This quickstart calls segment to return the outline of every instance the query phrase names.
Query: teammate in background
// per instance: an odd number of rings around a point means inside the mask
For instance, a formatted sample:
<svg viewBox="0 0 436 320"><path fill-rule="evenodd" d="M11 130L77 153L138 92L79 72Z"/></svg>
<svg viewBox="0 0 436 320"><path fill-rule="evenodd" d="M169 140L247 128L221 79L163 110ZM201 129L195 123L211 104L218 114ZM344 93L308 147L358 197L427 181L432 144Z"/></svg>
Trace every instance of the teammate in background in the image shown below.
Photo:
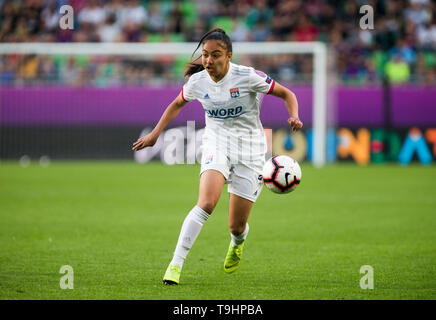
<svg viewBox="0 0 436 320"><path fill-rule="evenodd" d="M239 267L245 241L249 231L248 218L253 204L259 195L263 186L262 173L266 150L266 141L260 118L260 105L259 94L271 94L282 99L289 114L288 122L294 131L301 129L303 125L298 116L298 104L295 94L261 72L249 67L230 63L232 56L232 42L224 30L217 28L206 33L199 42L196 51L202 45L202 64L189 63L185 74L189 79L176 99L168 106L152 132L134 142L132 150L137 151L155 144L159 136L166 126L175 118L186 103L195 99L199 100L205 111L206 124L202 144L203 148L200 175L199 194L197 203L184 220L172 259L163 278L164 284L178 284L184 262L203 225L209 218L219 200L223 185L227 183L230 196L228 222L231 240L224 264L224 272L231 273Z"/></svg>

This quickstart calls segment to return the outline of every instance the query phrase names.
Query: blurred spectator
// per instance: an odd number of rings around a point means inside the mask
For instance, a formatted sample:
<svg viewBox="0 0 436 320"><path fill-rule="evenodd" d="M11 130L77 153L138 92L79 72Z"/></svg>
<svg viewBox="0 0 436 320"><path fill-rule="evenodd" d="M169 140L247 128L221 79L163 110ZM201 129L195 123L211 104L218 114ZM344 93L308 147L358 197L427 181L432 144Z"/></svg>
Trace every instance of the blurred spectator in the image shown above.
<svg viewBox="0 0 436 320"><path fill-rule="evenodd" d="M171 18L169 22L169 27L168 31L172 33L182 33L184 30L184 17L181 6L180 2L177 1L173 3L173 8L170 14Z"/></svg>
<svg viewBox="0 0 436 320"><path fill-rule="evenodd" d="M15 80L16 70L16 64L13 60L13 55L8 58L4 57L4 59L0 59L0 82L3 84L13 84L14 80Z"/></svg>
<svg viewBox="0 0 436 320"><path fill-rule="evenodd" d="M275 6L272 22L272 32L280 37L284 37L284 38L292 32L298 18L302 14L301 9L301 1L280 1L276 7Z"/></svg>
<svg viewBox="0 0 436 320"><path fill-rule="evenodd" d="M121 29L122 27L121 18L121 14L123 7L124 9L125 3L121 0L107 0L105 4L104 9L105 11L107 16L115 15L115 19L117 26Z"/></svg>
<svg viewBox="0 0 436 320"><path fill-rule="evenodd" d="M410 74L410 69L408 64L402 59L400 54L396 53L398 54L393 55L392 59L387 62L385 68L386 75L391 83L401 83L406 82L409 80Z"/></svg>
<svg viewBox="0 0 436 320"><path fill-rule="evenodd" d="M429 4L429 0L410 0L410 7L405 10L404 13L406 20L410 21L416 25L416 26L420 26L430 21L431 17L431 13L427 6Z"/></svg>
<svg viewBox="0 0 436 320"><path fill-rule="evenodd" d="M147 17L147 12L145 8L136 0L126 0L121 8L120 17L120 22L123 27L129 26L135 29L139 29L143 27L146 21Z"/></svg>
<svg viewBox="0 0 436 320"><path fill-rule="evenodd" d="M241 18L236 21L235 26L232 31L231 36L232 41L238 42L247 41L248 41L250 31L245 22L244 19Z"/></svg>
<svg viewBox="0 0 436 320"><path fill-rule="evenodd" d="M258 41L256 42L262 41L266 41L266 40L270 34L270 31L265 21L261 20L257 22L252 31L252 41Z"/></svg>
<svg viewBox="0 0 436 320"><path fill-rule="evenodd" d="M149 9L149 16L147 25L150 32L158 33L163 32L163 31L165 27L165 20L158 2L154 2L150 4Z"/></svg>
<svg viewBox="0 0 436 320"><path fill-rule="evenodd" d="M246 24L248 28L252 28L260 23L264 25L264 29L271 21L273 16L273 10L268 6L268 2L265 0L259 0L254 2L254 4L249 10L246 15Z"/></svg>
<svg viewBox="0 0 436 320"><path fill-rule="evenodd" d="M45 30L51 32L55 32L56 30L59 26L59 22L61 15L60 15L58 6L56 1L52 0L45 8L42 12L41 14L41 18L43 22Z"/></svg>
<svg viewBox="0 0 436 320"><path fill-rule="evenodd" d="M78 19L79 23L84 24L98 25L104 21L106 17L106 13L104 9L100 4L98 0L90 0L86 2L85 6L78 14Z"/></svg>
<svg viewBox="0 0 436 320"><path fill-rule="evenodd" d="M53 60L49 57L45 56L43 57L42 57L38 67L39 67L38 71L37 71L39 76L40 74L40 79L45 83L54 83L56 80L56 71L55 66Z"/></svg>
<svg viewBox="0 0 436 320"><path fill-rule="evenodd" d="M342 7L338 16L340 16L339 17L343 23L347 31L350 31L354 29L359 26L359 6L356 0L349 0L347 1L343 1L341 5L342 5Z"/></svg>
<svg viewBox="0 0 436 320"><path fill-rule="evenodd" d="M350 53L346 60L346 64L345 71L343 75L343 79L347 82L356 83L361 83L363 78L365 77L367 72L364 58L361 47L357 46L352 48Z"/></svg>
<svg viewBox="0 0 436 320"><path fill-rule="evenodd" d="M59 30L56 35L56 41L59 42L72 42L73 40L73 31L68 29L64 29L66 30Z"/></svg>
<svg viewBox="0 0 436 320"><path fill-rule="evenodd" d="M432 23L428 22L418 28L417 33L418 43L421 47L436 50L436 16L433 16L433 20Z"/></svg>
<svg viewBox="0 0 436 320"><path fill-rule="evenodd" d="M322 41L328 44L335 59L335 67L339 78L348 84L381 82L385 75L394 82L434 83L436 76L436 1L424 0L255 0L80 0L13 0L0 2L0 42L129 42L198 41L204 33L214 27L221 27L229 33L233 41ZM63 59L57 57L13 56L0 56L0 83L32 83L40 81L60 82L75 85L87 83L98 86L105 86L121 83L137 84L143 81L152 81L155 85L167 81L180 81L187 57L176 57L169 55L161 55L156 64L144 59L140 61L127 57L106 60L94 57ZM311 55L277 55L269 57L243 56L234 55L235 62L261 65L264 71L284 81L300 82L310 81L313 59ZM375 30L362 30L359 26L359 7L364 4L369 4L375 9ZM75 19L74 30L63 30L59 28L60 8L64 3L74 7Z"/></svg>
<svg viewBox="0 0 436 320"><path fill-rule="evenodd" d="M400 32L401 25L402 21L402 10L401 1L397 0L394 0L390 1L386 1L385 4L386 5L385 10L386 14L385 17L386 25L387 29L396 34Z"/></svg>
<svg viewBox="0 0 436 320"><path fill-rule="evenodd" d="M402 39L398 39L397 42L396 46L392 48L389 52L390 55L394 55L398 54L408 65L412 65L415 64L416 60L416 56L414 51L410 45L408 44L406 40Z"/></svg>
<svg viewBox="0 0 436 320"><path fill-rule="evenodd" d="M99 28L97 32L98 32L99 37L100 41L105 42L114 42L121 41L122 39L122 33L120 28L116 23L116 16L114 13L110 13L107 17L104 23Z"/></svg>
<svg viewBox="0 0 436 320"><path fill-rule="evenodd" d="M59 75L61 75L61 79L60 80L65 83L72 84L77 84L78 82L79 67L76 63L75 58L70 56L65 64L63 61L59 67Z"/></svg>
<svg viewBox="0 0 436 320"><path fill-rule="evenodd" d="M305 15L301 15L298 21L298 25L296 27L293 32L293 37L294 41L316 41L318 30Z"/></svg>
<svg viewBox="0 0 436 320"><path fill-rule="evenodd" d="M367 30L359 30L358 36L359 44L363 46L364 47L371 47L373 43L373 33L369 30L365 29Z"/></svg>
<svg viewBox="0 0 436 320"><path fill-rule="evenodd" d="M217 27L221 28L230 34L235 25L234 20L232 16L233 12L233 7L229 4L231 3L227 2L223 1L224 2L218 2L216 15L212 18L211 19L211 27L213 28L217 28Z"/></svg>
<svg viewBox="0 0 436 320"><path fill-rule="evenodd" d="M30 56L25 56L22 60L20 66L19 64L18 73L19 77L24 80L30 80L34 79L38 75L37 70L38 72L38 57L34 55L28 55Z"/></svg>
<svg viewBox="0 0 436 320"><path fill-rule="evenodd" d="M375 27L375 41L380 47L383 51L387 51L391 49L394 45L398 36L397 32L396 32L388 27L387 22L386 20L380 20L376 22Z"/></svg>

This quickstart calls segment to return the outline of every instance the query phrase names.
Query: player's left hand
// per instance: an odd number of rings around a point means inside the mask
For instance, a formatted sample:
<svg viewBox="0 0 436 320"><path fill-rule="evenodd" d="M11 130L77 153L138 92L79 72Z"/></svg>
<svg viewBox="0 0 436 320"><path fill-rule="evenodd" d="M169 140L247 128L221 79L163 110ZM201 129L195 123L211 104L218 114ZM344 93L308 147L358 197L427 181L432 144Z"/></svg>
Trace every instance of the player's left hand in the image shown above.
<svg viewBox="0 0 436 320"><path fill-rule="evenodd" d="M300 130L303 126L303 124L301 120L297 117L290 117L288 120L288 122L292 128L292 132L293 130L294 132Z"/></svg>

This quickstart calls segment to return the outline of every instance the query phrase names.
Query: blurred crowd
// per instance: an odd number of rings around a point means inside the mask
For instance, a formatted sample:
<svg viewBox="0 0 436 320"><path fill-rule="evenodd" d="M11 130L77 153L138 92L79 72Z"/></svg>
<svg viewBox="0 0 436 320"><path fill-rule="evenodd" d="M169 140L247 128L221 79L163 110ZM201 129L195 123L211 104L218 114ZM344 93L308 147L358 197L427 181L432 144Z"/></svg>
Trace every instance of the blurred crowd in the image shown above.
<svg viewBox="0 0 436 320"><path fill-rule="evenodd" d="M430 0L375 0L371 1L349 0L178 0L168 1L143 0L0 0L0 42L137 42L188 41L197 42L205 32L214 27L221 27L229 33L233 41L324 41L330 46L335 70L340 81L347 84L361 84L381 82L386 78L395 83L436 84L436 3ZM155 83L180 82L183 77L183 68L189 57L166 59L157 62L143 59L114 56L25 56L9 55L0 57L0 83L31 83L42 81L57 83L106 85L127 83L138 84L149 82ZM269 57L240 57L238 62L253 64L277 79L287 82L308 82L312 76L312 57L308 55L278 55ZM58 11L62 5L71 5L74 10L74 30L63 30L58 26L62 14ZM365 12L360 12L361 6L368 4L374 9L374 29L362 29L359 23Z"/></svg>

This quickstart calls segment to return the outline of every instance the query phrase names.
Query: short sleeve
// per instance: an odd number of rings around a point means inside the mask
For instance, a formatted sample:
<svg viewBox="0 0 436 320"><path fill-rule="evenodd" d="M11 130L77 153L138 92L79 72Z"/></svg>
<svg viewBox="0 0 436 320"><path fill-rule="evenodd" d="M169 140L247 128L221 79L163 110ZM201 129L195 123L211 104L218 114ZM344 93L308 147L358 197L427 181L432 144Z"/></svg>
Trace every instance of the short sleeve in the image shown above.
<svg viewBox="0 0 436 320"><path fill-rule="evenodd" d="M249 83L250 91L262 93L269 94L271 93L273 89L275 84L275 80L268 76L264 73L260 71L253 69L250 73Z"/></svg>
<svg viewBox="0 0 436 320"><path fill-rule="evenodd" d="M193 82L190 77L182 88L182 98L187 102L194 100L195 100L194 89Z"/></svg>

